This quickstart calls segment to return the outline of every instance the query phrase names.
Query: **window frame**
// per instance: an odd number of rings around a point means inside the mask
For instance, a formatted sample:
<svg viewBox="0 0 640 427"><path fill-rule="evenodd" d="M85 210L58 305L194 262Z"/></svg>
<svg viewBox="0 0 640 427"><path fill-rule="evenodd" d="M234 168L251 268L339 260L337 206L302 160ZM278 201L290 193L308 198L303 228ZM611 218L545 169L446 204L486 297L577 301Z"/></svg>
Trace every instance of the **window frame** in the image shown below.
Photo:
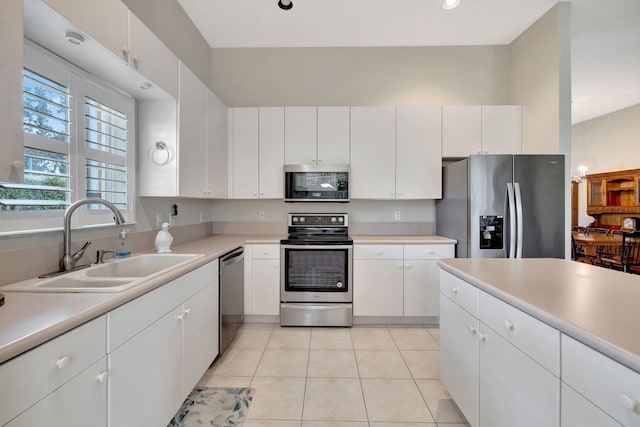
<svg viewBox="0 0 640 427"><path fill-rule="evenodd" d="M27 39L24 39L24 68L67 87L69 91L69 143L24 132L23 151L25 147L54 152L63 153L68 156L70 181L69 202L72 203L80 199L86 198L86 158L102 162L115 160L126 167L127 187L127 209L122 211L127 223L135 223L136 178L136 103L134 98L82 70ZM85 95L126 114L127 129L126 160L122 162L122 157L87 148L85 141ZM20 234L40 230L61 229L64 209L54 210L8 211L0 212L0 234ZM93 227L113 224L113 215L109 210L89 209L83 205L74 215L72 227Z"/></svg>

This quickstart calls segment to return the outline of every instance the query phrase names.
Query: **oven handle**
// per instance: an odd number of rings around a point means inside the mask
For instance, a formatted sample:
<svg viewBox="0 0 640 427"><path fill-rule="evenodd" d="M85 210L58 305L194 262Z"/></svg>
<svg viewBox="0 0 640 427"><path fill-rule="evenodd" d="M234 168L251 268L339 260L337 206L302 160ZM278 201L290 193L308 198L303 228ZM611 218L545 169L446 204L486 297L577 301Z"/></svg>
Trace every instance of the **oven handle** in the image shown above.
<svg viewBox="0 0 640 427"><path fill-rule="evenodd" d="M281 245L281 249L310 249L314 250L319 249L328 249L328 250L332 249L336 250L349 249L353 249L353 245L327 245L317 244L319 245L313 244L305 244L303 245Z"/></svg>

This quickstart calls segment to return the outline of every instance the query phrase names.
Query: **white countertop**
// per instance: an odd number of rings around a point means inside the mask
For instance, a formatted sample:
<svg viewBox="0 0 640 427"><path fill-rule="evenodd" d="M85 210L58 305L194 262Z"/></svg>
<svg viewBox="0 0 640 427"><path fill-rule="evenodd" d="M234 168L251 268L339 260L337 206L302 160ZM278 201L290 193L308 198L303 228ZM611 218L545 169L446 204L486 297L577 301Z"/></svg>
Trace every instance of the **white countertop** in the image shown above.
<svg viewBox="0 0 640 427"><path fill-rule="evenodd" d="M634 370L640 372L640 280L639 276L567 260L553 259L449 259L438 261L441 267L482 290L533 316Z"/></svg>
<svg viewBox="0 0 640 427"><path fill-rule="evenodd" d="M71 329L99 316L190 271L219 257L227 252L245 244L279 244L284 235L215 235L172 247L174 253L194 253L206 255L177 268L164 275L153 278L131 289L122 292L100 293L70 293L20 292L0 290L5 296L5 304L0 307L0 364ZM354 236L355 243L455 243L455 240L447 239L436 236Z"/></svg>
<svg viewBox="0 0 640 427"><path fill-rule="evenodd" d="M435 235L351 235L352 238L355 244L456 244L457 240Z"/></svg>

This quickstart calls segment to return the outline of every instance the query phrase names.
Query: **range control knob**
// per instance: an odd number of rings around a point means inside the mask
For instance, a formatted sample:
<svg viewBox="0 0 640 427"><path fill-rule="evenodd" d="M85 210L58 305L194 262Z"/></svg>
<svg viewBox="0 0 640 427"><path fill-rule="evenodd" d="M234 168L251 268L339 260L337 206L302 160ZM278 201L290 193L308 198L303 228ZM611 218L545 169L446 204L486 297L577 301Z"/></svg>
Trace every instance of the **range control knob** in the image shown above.
<svg viewBox="0 0 640 427"><path fill-rule="evenodd" d="M343 284L341 281L339 281L336 283L336 287L340 289L343 288L344 285Z"/></svg>
<svg viewBox="0 0 640 427"><path fill-rule="evenodd" d="M333 223L337 222L337 218L336 217L332 217L331 220L332 224Z"/></svg>
<svg viewBox="0 0 640 427"><path fill-rule="evenodd" d="M299 222L303 222L301 223L305 222L305 217L300 217L299 220Z"/></svg>
<svg viewBox="0 0 640 427"><path fill-rule="evenodd" d="M338 218L339 222L342 222L340 223L344 222L344 217L340 217Z"/></svg>

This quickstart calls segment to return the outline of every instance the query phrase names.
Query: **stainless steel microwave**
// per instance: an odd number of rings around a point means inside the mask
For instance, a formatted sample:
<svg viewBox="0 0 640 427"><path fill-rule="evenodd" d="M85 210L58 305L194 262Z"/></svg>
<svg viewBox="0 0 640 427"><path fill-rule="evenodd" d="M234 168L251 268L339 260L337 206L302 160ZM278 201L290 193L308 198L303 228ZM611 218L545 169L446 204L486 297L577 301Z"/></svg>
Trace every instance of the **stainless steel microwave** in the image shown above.
<svg viewBox="0 0 640 427"><path fill-rule="evenodd" d="M331 202L349 202L349 187L350 167L347 165L284 165L284 202L310 202L314 201Z"/></svg>

